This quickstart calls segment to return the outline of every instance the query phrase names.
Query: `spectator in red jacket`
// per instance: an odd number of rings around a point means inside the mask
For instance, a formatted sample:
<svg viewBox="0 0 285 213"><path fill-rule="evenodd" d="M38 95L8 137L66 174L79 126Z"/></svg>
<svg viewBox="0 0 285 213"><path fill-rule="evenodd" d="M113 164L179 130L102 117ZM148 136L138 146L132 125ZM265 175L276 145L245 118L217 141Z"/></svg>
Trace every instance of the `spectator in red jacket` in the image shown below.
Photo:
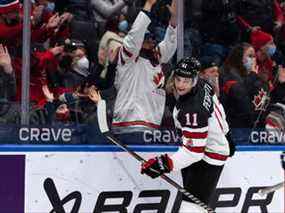
<svg viewBox="0 0 285 213"><path fill-rule="evenodd" d="M8 0L4 2L6 3L0 2L0 41L11 46L18 46L21 42L21 37L23 29L22 19L23 15L23 10L22 6L18 0ZM31 37L32 41L39 42L45 42L46 40L54 35L59 33L59 31L62 31L61 27L66 21L70 21L73 17L69 14L64 14L60 16L58 14L50 15L45 18L48 20L41 20L44 13L43 8L39 5L34 7L31 14L32 32Z"/></svg>

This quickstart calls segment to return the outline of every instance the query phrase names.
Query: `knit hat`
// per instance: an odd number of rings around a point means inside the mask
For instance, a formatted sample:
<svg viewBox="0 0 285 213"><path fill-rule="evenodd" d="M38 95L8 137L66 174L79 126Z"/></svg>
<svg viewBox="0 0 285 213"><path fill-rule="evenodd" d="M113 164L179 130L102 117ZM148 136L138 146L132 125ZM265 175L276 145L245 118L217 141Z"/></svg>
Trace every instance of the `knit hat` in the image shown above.
<svg viewBox="0 0 285 213"><path fill-rule="evenodd" d="M220 63L218 58L213 56L203 56L200 60L201 66L201 70L203 70L213 67L217 66L218 68L220 65Z"/></svg>
<svg viewBox="0 0 285 213"><path fill-rule="evenodd" d="M19 0L0 0L0 14L8 13L14 11L18 10L19 8Z"/></svg>
<svg viewBox="0 0 285 213"><path fill-rule="evenodd" d="M258 31L252 31L250 37L250 42L254 48L255 50L259 50L261 47L265 45L269 42L273 40L273 39L272 35L269 34L260 30L256 30Z"/></svg>

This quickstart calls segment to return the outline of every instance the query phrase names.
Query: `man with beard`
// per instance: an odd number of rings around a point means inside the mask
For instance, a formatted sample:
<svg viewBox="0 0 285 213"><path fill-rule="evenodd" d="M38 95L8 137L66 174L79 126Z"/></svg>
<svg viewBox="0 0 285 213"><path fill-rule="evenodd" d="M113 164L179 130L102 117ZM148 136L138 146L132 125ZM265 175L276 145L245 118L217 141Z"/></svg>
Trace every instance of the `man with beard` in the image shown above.
<svg viewBox="0 0 285 213"><path fill-rule="evenodd" d="M114 132L119 134L126 133L142 132L145 130L153 130L159 128L164 110L165 101L164 80L161 64L169 61L175 52L177 47L176 18L176 0L173 0L171 6L168 6L171 16L169 24L163 41L161 41L157 46L152 32L148 31L148 28L151 23L151 10L157 0L146 0L143 10L139 13L131 29L125 37L123 43L118 52L118 60L117 71L115 81L115 86L117 90L117 95L115 103L113 120L112 124Z"/></svg>

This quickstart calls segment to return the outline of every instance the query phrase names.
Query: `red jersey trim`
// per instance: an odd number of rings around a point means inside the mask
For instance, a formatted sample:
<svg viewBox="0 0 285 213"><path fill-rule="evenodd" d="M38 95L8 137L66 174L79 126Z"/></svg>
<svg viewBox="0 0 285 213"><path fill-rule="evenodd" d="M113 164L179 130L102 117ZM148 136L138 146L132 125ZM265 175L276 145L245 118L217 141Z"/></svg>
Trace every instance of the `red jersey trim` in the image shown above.
<svg viewBox="0 0 285 213"><path fill-rule="evenodd" d="M129 122L122 122L112 123L113 126L118 127L124 127L131 126L140 125L149 127L157 129L160 128L160 125L155 124L150 122L140 121L131 121Z"/></svg>
<svg viewBox="0 0 285 213"><path fill-rule="evenodd" d="M223 161L227 161L225 160L229 157L227 156L216 153L205 152L205 155L210 158L217 160Z"/></svg>
<svg viewBox="0 0 285 213"><path fill-rule="evenodd" d="M203 139L207 138L208 134L208 131L204 132L193 132L185 131L186 130L182 131L183 136L187 137L185 138L198 139Z"/></svg>
<svg viewBox="0 0 285 213"><path fill-rule="evenodd" d="M184 147L188 150L192 152L199 153L203 153L205 150L205 146L197 147L190 147L183 144L183 148Z"/></svg>

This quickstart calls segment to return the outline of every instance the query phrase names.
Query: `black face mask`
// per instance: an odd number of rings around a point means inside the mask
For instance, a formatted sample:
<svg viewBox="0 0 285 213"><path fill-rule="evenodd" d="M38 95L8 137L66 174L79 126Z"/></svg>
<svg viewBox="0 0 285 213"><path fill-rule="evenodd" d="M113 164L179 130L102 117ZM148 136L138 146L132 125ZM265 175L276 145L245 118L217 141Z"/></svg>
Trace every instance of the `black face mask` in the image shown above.
<svg viewBox="0 0 285 213"><path fill-rule="evenodd" d="M72 57L68 55L64 55L66 56L63 56L59 63L59 65L61 69L67 70L71 69L72 59Z"/></svg>

